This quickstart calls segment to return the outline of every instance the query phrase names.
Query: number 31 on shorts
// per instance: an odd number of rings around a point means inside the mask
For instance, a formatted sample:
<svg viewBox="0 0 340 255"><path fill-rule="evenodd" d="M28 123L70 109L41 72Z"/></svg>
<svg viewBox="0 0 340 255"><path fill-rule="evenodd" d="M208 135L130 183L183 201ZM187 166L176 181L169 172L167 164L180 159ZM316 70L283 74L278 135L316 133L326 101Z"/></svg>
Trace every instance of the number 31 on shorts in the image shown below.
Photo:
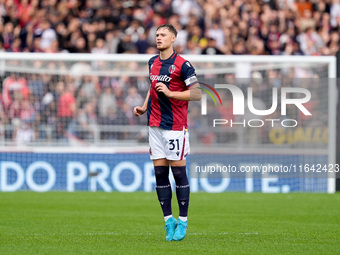
<svg viewBox="0 0 340 255"><path fill-rule="evenodd" d="M174 150L176 147L177 145L177 150L178 150L180 149L179 144L179 139L170 139L169 142L169 150Z"/></svg>

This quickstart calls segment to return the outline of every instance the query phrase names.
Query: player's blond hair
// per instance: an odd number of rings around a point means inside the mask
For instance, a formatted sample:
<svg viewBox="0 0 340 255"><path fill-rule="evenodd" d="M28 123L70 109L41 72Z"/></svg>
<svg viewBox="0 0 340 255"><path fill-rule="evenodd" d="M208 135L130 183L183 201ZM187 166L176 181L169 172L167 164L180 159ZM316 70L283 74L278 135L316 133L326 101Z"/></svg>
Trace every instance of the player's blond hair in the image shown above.
<svg viewBox="0 0 340 255"><path fill-rule="evenodd" d="M167 29L177 37L178 32L177 31L175 27L173 25L169 24L163 24L159 26L158 26L157 30L155 31L157 31L162 28L166 28Z"/></svg>

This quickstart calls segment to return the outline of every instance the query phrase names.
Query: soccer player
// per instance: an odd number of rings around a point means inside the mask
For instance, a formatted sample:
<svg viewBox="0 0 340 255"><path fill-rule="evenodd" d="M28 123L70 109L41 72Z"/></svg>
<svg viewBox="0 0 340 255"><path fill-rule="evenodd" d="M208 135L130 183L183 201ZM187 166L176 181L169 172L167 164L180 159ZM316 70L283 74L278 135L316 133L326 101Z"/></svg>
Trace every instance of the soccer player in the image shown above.
<svg viewBox="0 0 340 255"><path fill-rule="evenodd" d="M173 46L176 39L177 33L176 29L170 24L159 25L156 31L156 38L157 48L161 53L153 57L149 60L149 70L151 85L143 105L134 108L134 115L139 116L143 114L147 111L149 131L150 159L153 160L156 180L156 191L164 216L166 232L166 240L169 241L173 240L178 241L182 240L186 235L187 223L187 217L189 202L189 183L186 172L186 158L189 152L189 140L187 126L188 100L200 100L201 93L193 66L174 51ZM179 207L179 217L178 222L172 215L172 210L171 206L172 192L169 180L169 167L170 165L176 184L176 194Z"/></svg>

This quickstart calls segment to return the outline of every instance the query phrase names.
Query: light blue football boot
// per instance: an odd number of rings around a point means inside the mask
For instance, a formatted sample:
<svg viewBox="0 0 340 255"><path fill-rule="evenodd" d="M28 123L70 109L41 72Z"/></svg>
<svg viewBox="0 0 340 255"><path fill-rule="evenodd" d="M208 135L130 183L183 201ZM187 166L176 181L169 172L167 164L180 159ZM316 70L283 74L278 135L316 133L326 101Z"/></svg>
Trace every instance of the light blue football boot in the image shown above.
<svg viewBox="0 0 340 255"><path fill-rule="evenodd" d="M181 241L186 235L187 225L187 221L185 222L181 221L183 220L178 219L177 227L174 235L173 238L174 241Z"/></svg>
<svg viewBox="0 0 340 255"><path fill-rule="evenodd" d="M175 231L177 224L176 218L172 217L167 220L164 228L166 228L166 240L168 241L172 241L173 239L174 233L175 235Z"/></svg>

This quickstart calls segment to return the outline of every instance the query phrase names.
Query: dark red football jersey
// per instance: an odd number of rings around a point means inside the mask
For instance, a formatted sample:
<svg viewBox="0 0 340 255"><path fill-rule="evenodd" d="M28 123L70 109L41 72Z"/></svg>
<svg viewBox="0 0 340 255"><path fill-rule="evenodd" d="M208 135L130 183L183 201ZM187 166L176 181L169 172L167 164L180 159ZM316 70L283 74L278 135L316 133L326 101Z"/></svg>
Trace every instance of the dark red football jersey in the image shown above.
<svg viewBox="0 0 340 255"><path fill-rule="evenodd" d="M161 60L159 55L152 57L149 61L149 71L151 84L150 93L147 110L148 120L148 125L159 127L166 130L182 130L187 128L188 101L179 100L167 97L161 92L156 91L155 86L157 82L162 82L168 87L170 91L181 91L188 90L190 86L194 85L198 82L196 76L195 70L189 62L174 52L167 60Z"/></svg>

